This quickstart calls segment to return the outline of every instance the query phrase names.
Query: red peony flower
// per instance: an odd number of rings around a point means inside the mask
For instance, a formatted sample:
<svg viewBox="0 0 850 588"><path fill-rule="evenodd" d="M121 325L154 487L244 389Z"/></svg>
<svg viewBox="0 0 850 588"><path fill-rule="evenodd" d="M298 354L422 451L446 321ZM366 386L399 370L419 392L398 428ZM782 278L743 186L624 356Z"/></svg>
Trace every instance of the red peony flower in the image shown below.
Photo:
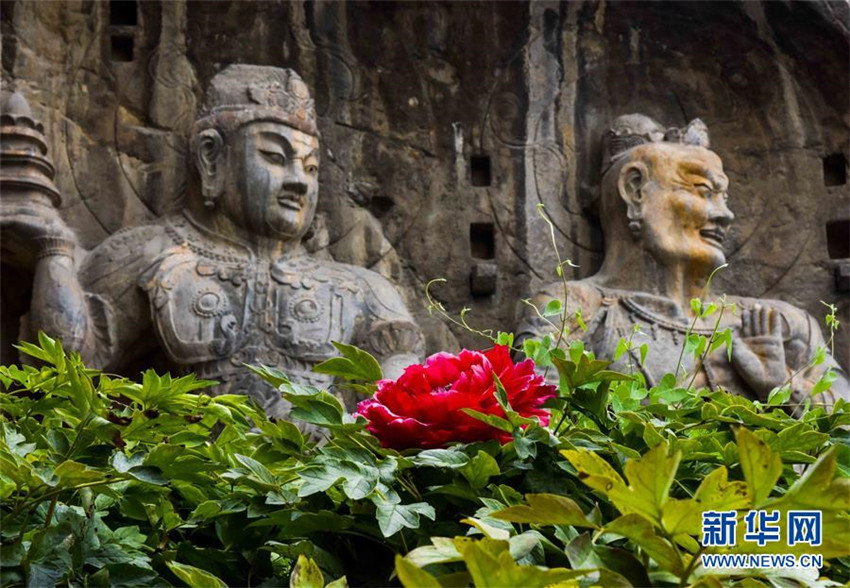
<svg viewBox="0 0 850 588"><path fill-rule="evenodd" d="M397 381L381 380L373 397L359 403L356 413L365 417L369 422L367 429L380 439L383 446L397 449L442 447L453 442L470 442L497 439L504 443L511 439L510 435L464 413L461 409L470 408L482 413L505 417L505 413L496 401L494 375L498 377L504 387L511 408L524 417L537 416L544 425L549 421L549 411L540 407L549 398L555 395L555 387L546 384L543 378L534 372L534 363L529 359L514 365L507 346L497 346L486 352L462 350L458 356L445 353L438 353L428 358L424 365L410 365Z"/></svg>

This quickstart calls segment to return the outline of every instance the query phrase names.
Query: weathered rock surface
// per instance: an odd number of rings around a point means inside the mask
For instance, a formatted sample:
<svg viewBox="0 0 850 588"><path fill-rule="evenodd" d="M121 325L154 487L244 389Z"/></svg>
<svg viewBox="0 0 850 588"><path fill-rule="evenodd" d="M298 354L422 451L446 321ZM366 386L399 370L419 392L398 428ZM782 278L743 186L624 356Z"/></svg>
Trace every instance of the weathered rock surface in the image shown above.
<svg viewBox="0 0 850 588"><path fill-rule="evenodd" d="M537 206L543 203L554 222L561 255L577 264L571 279L595 273L604 246L592 206L597 191L601 132L621 112L641 112L676 125L698 117L711 129L713 149L722 157L732 185L730 206L738 217L729 239L729 268L718 277L718 290L762 298L781 298L822 317L822 300L837 304L843 325L850 325L850 300L836 273L847 276L850 202L846 183L850 120L847 8L843 2L574 2L570 3L92 2L2 2L2 82L26 95L48 136L65 218L89 249L121 227L137 224L180 208L188 168L186 139L201 92L214 74L230 63L268 64L297 69L316 96L323 147L320 206L329 237L313 243L335 259L373 268L401 284L426 333L430 351L486 342L427 315L422 288L432 278L448 279L433 292L450 309L473 308L468 318L475 326L506 330L515 328L518 301L552 280L555 256ZM9 361L9 338L27 280L3 270L3 361ZM836 341L836 356L847 368L850 332L845 328Z"/></svg>

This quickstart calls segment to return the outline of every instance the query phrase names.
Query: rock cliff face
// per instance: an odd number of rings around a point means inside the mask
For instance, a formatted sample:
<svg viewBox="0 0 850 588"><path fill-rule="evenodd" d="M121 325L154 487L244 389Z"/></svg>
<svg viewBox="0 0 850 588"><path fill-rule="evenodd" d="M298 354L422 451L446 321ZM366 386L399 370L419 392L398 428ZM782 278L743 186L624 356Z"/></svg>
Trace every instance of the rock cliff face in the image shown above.
<svg viewBox="0 0 850 588"><path fill-rule="evenodd" d="M570 277L583 277L596 271L604 245L594 213L600 162L600 133L619 114L639 111L673 126L700 117L710 129L713 148L722 156L732 184L730 206L738 217L729 246L730 267L717 278L718 291L786 300L822 317L821 299L838 304L843 325L850 325L847 163L850 123L847 3L841 2L538 2L534 3L236 2L69 2L2 2L2 82L24 93L44 124L63 197L62 214L89 248L123 226L138 224L179 208L188 178L187 140L202 87L225 65L238 62L294 67L316 95L323 143L320 206L327 237L318 228L314 244L336 259L369 267L401 283L427 335L429 350L482 346L485 341L427 315L423 286L434 277L448 280L432 291L451 311L470 306L469 321L475 326L512 330L519 300L553 278L556 261L547 226L536 211L542 202L552 219L561 256L579 266ZM26 277L3 272L4 362L26 287ZM846 328L836 342L836 357L847 367L850 337Z"/></svg>

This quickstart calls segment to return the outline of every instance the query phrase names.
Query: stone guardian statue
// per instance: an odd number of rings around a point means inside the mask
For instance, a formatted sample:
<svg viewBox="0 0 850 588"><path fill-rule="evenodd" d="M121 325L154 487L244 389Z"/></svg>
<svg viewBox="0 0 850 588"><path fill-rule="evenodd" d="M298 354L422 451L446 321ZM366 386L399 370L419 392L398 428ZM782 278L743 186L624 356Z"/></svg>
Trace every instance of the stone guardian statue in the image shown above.
<svg viewBox="0 0 850 588"><path fill-rule="evenodd" d="M421 359L424 340L396 289L380 275L359 267L320 260L308 253L301 243L313 219L317 203L320 144L313 101L303 80L292 69L234 64L213 77L206 98L206 106L195 123L192 145L196 171L183 213L150 224L119 230L91 252L80 251L75 237L56 211L57 195L31 182L27 190L12 191L14 170L4 168L1 218L4 263L30 265L34 272L33 297L22 338L32 339L39 329L62 340L67 349L78 350L91 366L117 372L157 349L163 352L171 368L221 382L212 392L247 394L259 402L271 417L285 417L290 409L279 393L245 368L242 363L275 366L299 382L328 387L332 378L311 372L312 366L337 354L332 340L358 345L378 357L387 377L398 377L404 367ZM34 135L26 104L19 95L6 101L14 112L4 119L4 152L14 123ZM32 151L29 169L36 177L45 150ZM50 188L52 182L43 175L39 179Z"/></svg>
<svg viewBox="0 0 850 588"><path fill-rule="evenodd" d="M678 365L687 332L711 336L718 314L695 320L690 300L705 297L705 286L712 272L726 262L724 242L734 216L729 207L729 183L719 156L710 150L707 128L697 119L683 129L667 129L646 116L635 114L619 117L604 139L604 156L599 207L606 253L599 272L583 280L553 283L536 294L531 302L540 310L552 299L567 300L568 312L580 308L588 330L582 330L574 320L568 327L567 341L579 339L600 358L612 358L620 339L632 340L632 352L621 357L613 366L625 372L628 364L639 367L649 387L657 385L665 373L687 374L697 387L719 388L763 402L774 387L790 384L792 392L789 404L797 407L809 397L813 386L829 367L838 375L831 389L812 400L830 406L839 396L850 400L850 388L846 374L828 353L824 362L813 366L812 357L825 342L817 321L802 310L780 300L727 296L738 310L724 312L718 330L731 329L733 338L730 362L723 347L708 355L702 363L686 353ZM542 336L553 328L532 309L527 309L518 331L518 337ZM638 349L646 342L650 352L641 366Z"/></svg>

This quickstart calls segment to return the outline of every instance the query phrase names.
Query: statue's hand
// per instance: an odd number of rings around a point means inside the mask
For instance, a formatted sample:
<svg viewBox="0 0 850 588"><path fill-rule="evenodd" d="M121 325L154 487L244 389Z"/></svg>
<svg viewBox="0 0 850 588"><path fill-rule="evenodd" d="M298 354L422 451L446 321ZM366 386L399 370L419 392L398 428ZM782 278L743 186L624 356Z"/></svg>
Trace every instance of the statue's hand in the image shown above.
<svg viewBox="0 0 850 588"><path fill-rule="evenodd" d="M739 374L752 389L760 400L765 401L770 391L774 388L783 384L787 380L786 360L782 334L782 319L778 310L757 304L751 309L744 309L742 315L742 325L738 337L733 341L732 352L732 362Z"/></svg>
<svg viewBox="0 0 850 588"><path fill-rule="evenodd" d="M0 198L0 249L2 253L3 262L18 267L33 268L42 251L47 247L55 247L58 243L72 245L77 241L73 231L68 227L55 208L38 201L23 201L16 199Z"/></svg>

